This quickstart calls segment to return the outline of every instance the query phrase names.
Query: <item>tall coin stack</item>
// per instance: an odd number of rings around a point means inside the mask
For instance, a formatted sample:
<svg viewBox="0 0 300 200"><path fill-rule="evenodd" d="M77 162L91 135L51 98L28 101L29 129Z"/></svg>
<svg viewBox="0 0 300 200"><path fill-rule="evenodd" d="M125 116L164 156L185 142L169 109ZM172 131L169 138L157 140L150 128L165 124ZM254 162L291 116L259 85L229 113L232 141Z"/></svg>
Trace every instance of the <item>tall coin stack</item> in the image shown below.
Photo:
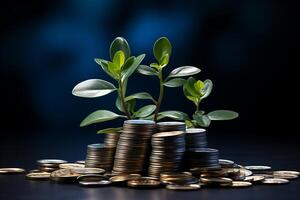
<svg viewBox="0 0 300 200"><path fill-rule="evenodd" d="M146 166L149 151L150 147L151 137L156 131L156 122L149 120L128 120L124 122L123 129L122 133L120 135L115 155L115 159L114 163L113 172L119 174L124 173L131 174L135 173L139 174L144 172Z"/></svg>
<svg viewBox="0 0 300 200"><path fill-rule="evenodd" d="M195 149L189 148L186 153L187 155L187 159L189 166L190 169L194 168L198 168L215 169L220 168L219 161L219 150L215 149L207 148L197 148Z"/></svg>
<svg viewBox="0 0 300 200"><path fill-rule="evenodd" d="M101 168L106 170L107 171L111 171L112 169L114 157L115 149L117 148L108 146L106 144L102 143L100 144L92 144L88 145L87 150L87 154L85 163L85 167L92 168Z"/></svg>
<svg viewBox="0 0 300 200"><path fill-rule="evenodd" d="M169 122L161 122L157 123L158 132L162 132L179 131L185 131L186 129L186 124L182 122L171 121Z"/></svg>
<svg viewBox="0 0 300 200"><path fill-rule="evenodd" d="M205 129L197 128L189 128L191 129L186 129L185 135L186 141L186 148L187 150L191 148L191 149L200 148L206 148L207 146L207 142L206 131Z"/></svg>
<svg viewBox="0 0 300 200"><path fill-rule="evenodd" d="M152 150L150 158L150 163L148 171L148 175L155 178L159 178L162 172L174 172L179 171L182 167L182 163L185 150L185 139L183 131L174 131L170 132L162 132L154 134L151 141L152 146Z"/></svg>

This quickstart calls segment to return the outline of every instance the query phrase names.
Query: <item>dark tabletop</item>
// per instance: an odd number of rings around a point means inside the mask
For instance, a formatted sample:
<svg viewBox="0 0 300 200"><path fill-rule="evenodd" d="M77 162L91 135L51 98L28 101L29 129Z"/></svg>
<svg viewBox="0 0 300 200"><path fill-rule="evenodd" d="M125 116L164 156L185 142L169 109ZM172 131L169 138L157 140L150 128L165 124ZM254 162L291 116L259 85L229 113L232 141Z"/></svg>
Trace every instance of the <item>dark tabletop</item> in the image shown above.
<svg viewBox="0 0 300 200"><path fill-rule="evenodd" d="M293 199L298 200L300 195L300 179L291 181L289 184L272 186L266 185L259 185L248 188L233 189L231 188L204 188L198 191L180 192L182 191L172 191L165 189L141 190L112 186L100 188L85 188L78 185L58 184L46 181L33 181L27 180L24 175L0 175L0 200L30 199L47 200L59 199L68 200L86 199L91 200L101 199L136 200L141 199L145 200L182 199L188 200L199 199L203 200L208 199L212 200L219 199L241 200L242 199L285 199L283 200ZM274 169L291 170L300 170L299 147L296 139L290 138L284 140L279 136L269 136L263 137L252 134L243 135L214 133L209 135L209 147L216 148L220 150L222 158L231 159L242 165L271 165ZM65 137L59 138L59 134L49 135L37 135L29 138L5 139L0 140L0 167L22 167L28 170L36 168L35 161L42 158L59 158L73 161L85 159L86 144L100 142L102 140L97 136L88 137L84 135L77 134L70 134L70 137Z"/></svg>

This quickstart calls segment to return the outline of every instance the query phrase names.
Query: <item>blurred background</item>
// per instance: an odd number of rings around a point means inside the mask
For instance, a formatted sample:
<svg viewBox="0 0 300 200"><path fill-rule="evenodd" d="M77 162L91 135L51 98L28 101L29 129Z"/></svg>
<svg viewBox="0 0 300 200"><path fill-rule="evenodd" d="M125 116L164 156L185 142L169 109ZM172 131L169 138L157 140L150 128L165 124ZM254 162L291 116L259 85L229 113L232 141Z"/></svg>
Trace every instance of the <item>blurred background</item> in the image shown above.
<svg viewBox="0 0 300 200"><path fill-rule="evenodd" d="M33 141L37 137L58 137L65 140L77 137L87 141L93 141L99 137L95 133L98 129L120 125L122 121L109 122L79 129L79 124L84 117L98 109L107 109L116 111L114 103L117 94L110 94L104 97L95 99L85 99L72 96L72 88L81 81L92 78L104 79L113 82L94 61L95 57L109 59L108 47L116 36L122 36L128 40L134 55L146 53L144 64L149 64L154 61L152 46L156 39L162 36L168 37L173 45L173 53L170 66L165 70L165 74L177 67L184 65L195 65L203 70L195 77L202 80L209 78L215 83L211 96L202 103L202 109L208 111L218 109L230 109L241 113L238 120L223 122L213 122L209 130L218 134L235 133L237 138L247 133L260 136L282 131L286 134L293 134L284 130L290 119L287 118L289 110L293 108L290 95L286 90L288 73L284 70L288 63L289 41L288 43L287 7L286 3L267 0L224 1L220 0L200 1L201 0L188 1L168 0L164 1L148 0L142 1L98 0L22 1L12 0L1 6L0 69L1 115L1 137L13 139L26 138ZM184 97L181 88L177 89L168 88L161 110L180 110L191 114L195 106ZM158 81L154 78L136 74L129 81L129 93L147 91L156 96L158 95Z"/></svg>

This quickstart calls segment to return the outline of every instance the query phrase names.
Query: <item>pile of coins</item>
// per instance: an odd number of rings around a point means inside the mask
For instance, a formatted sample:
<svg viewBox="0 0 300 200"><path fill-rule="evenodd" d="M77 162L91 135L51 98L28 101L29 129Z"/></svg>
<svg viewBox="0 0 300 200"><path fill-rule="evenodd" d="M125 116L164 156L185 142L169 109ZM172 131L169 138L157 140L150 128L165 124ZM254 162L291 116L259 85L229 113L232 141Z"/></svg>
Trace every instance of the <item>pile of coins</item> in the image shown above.
<svg viewBox="0 0 300 200"><path fill-rule="evenodd" d="M216 169L220 168L219 161L219 152L217 149L205 148L199 148L193 149L191 148L186 151L186 157L188 164L189 168L205 168Z"/></svg>
<svg viewBox="0 0 300 200"><path fill-rule="evenodd" d="M162 132L179 131L183 131L183 133L186 129L186 127L185 123L181 122L170 121L168 122L161 122L157 123L157 126L158 132Z"/></svg>
<svg viewBox="0 0 300 200"><path fill-rule="evenodd" d="M156 125L154 121L146 120L128 120L124 122L123 129L122 133L120 135L115 155L114 165L113 168L113 172L117 174L125 173L130 174L140 174L144 172L147 166L147 161L149 156L151 137L156 131Z"/></svg>
<svg viewBox="0 0 300 200"><path fill-rule="evenodd" d="M195 128L189 128L191 129L186 129L185 135L186 143L186 149L204 148L208 147L207 146L207 142L206 131L205 129Z"/></svg>
<svg viewBox="0 0 300 200"><path fill-rule="evenodd" d="M116 148L112 146L107 146L107 145L103 143L101 144L92 144L88 145L87 150L87 154L85 162L85 166L91 168L101 168L106 170L107 171L111 171L112 169L114 158L114 156Z"/></svg>
<svg viewBox="0 0 300 200"><path fill-rule="evenodd" d="M38 169L39 171L44 172L52 172L58 169L59 169L59 165L62 164L67 163L67 161L58 159L42 159L44 160L39 160L37 161Z"/></svg>
<svg viewBox="0 0 300 200"><path fill-rule="evenodd" d="M172 172L179 171L182 167L182 163L185 150L185 141L184 132L180 131L173 131L171 132L162 132L154 134L151 141L152 146L152 150L150 158L150 162L149 166L148 175L152 177L159 178L161 172Z"/></svg>

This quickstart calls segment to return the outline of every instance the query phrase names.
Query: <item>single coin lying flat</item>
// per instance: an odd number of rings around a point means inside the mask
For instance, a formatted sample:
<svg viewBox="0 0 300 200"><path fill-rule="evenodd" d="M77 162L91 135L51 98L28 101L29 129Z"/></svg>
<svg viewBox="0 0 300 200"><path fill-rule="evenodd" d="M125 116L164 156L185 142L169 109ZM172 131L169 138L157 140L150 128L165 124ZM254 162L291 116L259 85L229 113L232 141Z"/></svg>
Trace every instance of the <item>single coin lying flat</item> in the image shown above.
<svg viewBox="0 0 300 200"><path fill-rule="evenodd" d="M25 171L25 169L19 168L0 168L0 174L17 174L24 173Z"/></svg>
<svg viewBox="0 0 300 200"><path fill-rule="evenodd" d="M190 184L186 185L167 185L166 188L172 190L198 190L202 187L201 186L200 184Z"/></svg>
<svg viewBox="0 0 300 200"><path fill-rule="evenodd" d="M27 173L26 178L33 180L40 180L49 179L51 174L52 173L46 172L33 172L28 174Z"/></svg>
<svg viewBox="0 0 300 200"><path fill-rule="evenodd" d="M285 184L289 183L289 180L285 179L277 178L268 178L264 180L263 179L262 183L267 184Z"/></svg>

